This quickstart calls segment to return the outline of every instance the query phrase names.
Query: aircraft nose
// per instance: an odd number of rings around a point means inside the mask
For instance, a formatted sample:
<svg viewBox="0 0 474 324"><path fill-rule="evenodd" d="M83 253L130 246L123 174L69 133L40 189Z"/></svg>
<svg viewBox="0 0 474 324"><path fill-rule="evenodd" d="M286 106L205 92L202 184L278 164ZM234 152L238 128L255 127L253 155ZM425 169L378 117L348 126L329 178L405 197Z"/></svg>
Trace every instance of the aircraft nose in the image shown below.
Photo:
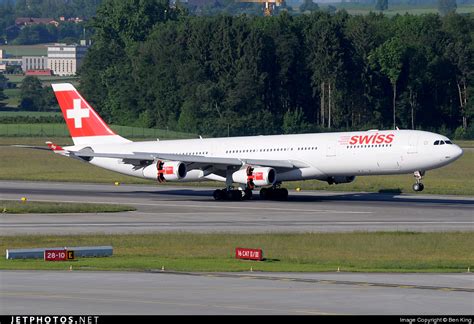
<svg viewBox="0 0 474 324"><path fill-rule="evenodd" d="M439 154L440 162L445 165L451 163L455 161L463 155L463 150L457 145L454 144L450 145L443 145L441 150L439 151L440 155Z"/></svg>
<svg viewBox="0 0 474 324"><path fill-rule="evenodd" d="M460 158L463 155L463 151L458 145L454 145L454 151L455 151L453 155L453 158L456 159Z"/></svg>

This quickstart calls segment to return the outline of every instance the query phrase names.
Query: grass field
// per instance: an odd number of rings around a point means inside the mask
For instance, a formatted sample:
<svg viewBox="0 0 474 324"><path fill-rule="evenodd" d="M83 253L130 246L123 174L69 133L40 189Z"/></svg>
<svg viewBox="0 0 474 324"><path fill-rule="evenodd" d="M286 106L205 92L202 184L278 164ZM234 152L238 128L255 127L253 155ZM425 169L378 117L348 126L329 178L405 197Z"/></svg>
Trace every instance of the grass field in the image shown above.
<svg viewBox="0 0 474 324"><path fill-rule="evenodd" d="M50 123L44 124L39 123L35 124L0 124L0 136L7 137L64 137L61 142L65 141L65 138L69 138L69 132L65 123L56 124ZM150 138L155 141L157 138L164 139L176 139L197 138L198 136L194 134L157 129L149 128L114 125L109 125L113 130L124 137L137 138ZM45 113L45 116L57 116L61 113ZM42 116L42 114L29 114L26 112L19 115L24 114L30 116ZM15 112L4 112L5 116L11 116Z"/></svg>
<svg viewBox="0 0 474 324"><path fill-rule="evenodd" d="M22 201L0 200L0 213L5 214L14 214L37 213L94 213L115 212L132 211L137 210L133 207L123 205L101 204L77 203L64 203L58 202L54 203L48 202Z"/></svg>
<svg viewBox="0 0 474 324"><path fill-rule="evenodd" d="M39 80L44 81L52 82L57 81L59 82L76 81L78 80L78 77L72 76L51 76L45 75L47 76L38 75L40 76L36 76ZM13 83L21 83L26 76L22 74L7 74L6 76L9 81Z"/></svg>
<svg viewBox="0 0 474 324"><path fill-rule="evenodd" d="M0 146L0 180L62 181L108 183L112 185L115 181L131 184L144 184L157 185L154 181L130 177L111 172L76 160L56 155L51 152L19 148ZM474 150L468 149L460 159L445 167L427 172L424 182L426 188L421 194L437 194L474 195ZM299 187L305 190L353 191L374 192L384 191L391 192L406 192L413 193L411 187L414 182L413 175L396 175L394 176L374 176L358 177L354 182L349 184L329 185L324 182L312 180L297 182L287 182L283 184L290 189ZM43 145L45 141L50 140L60 145L70 145L72 141L68 138L52 138L39 136L35 138L0 138L0 145L16 144ZM222 183L206 182L195 184L185 184L203 186L222 187ZM467 145L472 145L471 142L463 142ZM175 185L178 183L169 183Z"/></svg>
<svg viewBox="0 0 474 324"><path fill-rule="evenodd" d="M21 58L23 56L46 56L47 54L47 49L46 44L36 44L34 45L0 45L0 50L1 48L4 52L4 56L6 53L8 56L12 56L17 58Z"/></svg>
<svg viewBox="0 0 474 324"><path fill-rule="evenodd" d="M7 97L5 100L1 101L0 102L4 103L6 107L13 108L17 108L19 105L21 100L20 95L20 89L18 88L13 88L11 89L6 89L5 88L4 93Z"/></svg>
<svg viewBox="0 0 474 324"><path fill-rule="evenodd" d="M386 233L319 233L297 234L198 234L183 233L118 235L43 236L28 236L0 237L0 249L3 254L6 249L22 248L68 246L112 245L114 249L114 256L106 258L86 258L73 262L61 263L45 262L41 260L5 260L4 256L0 258L0 269L67 269L72 264L74 269L93 270L136 270L161 269L163 265L166 270L187 271L247 271L252 267L254 271L335 271L339 268L343 271L388 272L463 272L474 266L474 236L470 233ZM262 248L266 261L262 262L235 260L235 247Z"/></svg>
<svg viewBox="0 0 474 324"><path fill-rule="evenodd" d="M39 75L41 76L35 76L42 82L43 86L50 86L51 83L64 82L68 82L73 84L77 86L78 85L79 77L75 76L43 76ZM21 83L26 76L27 75L19 74L7 74L6 76L9 82L16 83L18 88L19 87Z"/></svg>
<svg viewBox="0 0 474 324"><path fill-rule="evenodd" d="M45 112L40 112L20 111L0 111L0 118L5 117L34 117L32 118L39 117L61 117L62 115L60 111L55 112L51 111ZM2 124L0 124L0 127L2 127Z"/></svg>

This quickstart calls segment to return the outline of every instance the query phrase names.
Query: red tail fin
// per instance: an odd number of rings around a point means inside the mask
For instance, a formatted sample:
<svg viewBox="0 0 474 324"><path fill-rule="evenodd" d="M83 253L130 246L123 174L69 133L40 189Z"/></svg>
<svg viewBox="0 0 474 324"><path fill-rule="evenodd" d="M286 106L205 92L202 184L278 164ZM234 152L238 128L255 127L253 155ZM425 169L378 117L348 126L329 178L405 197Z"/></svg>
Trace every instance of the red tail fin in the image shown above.
<svg viewBox="0 0 474 324"><path fill-rule="evenodd" d="M60 84L52 84L53 90L57 99L71 136L75 143L85 144L87 142L118 142L128 141L119 136L114 133L95 111L79 93L71 83L62 83Z"/></svg>

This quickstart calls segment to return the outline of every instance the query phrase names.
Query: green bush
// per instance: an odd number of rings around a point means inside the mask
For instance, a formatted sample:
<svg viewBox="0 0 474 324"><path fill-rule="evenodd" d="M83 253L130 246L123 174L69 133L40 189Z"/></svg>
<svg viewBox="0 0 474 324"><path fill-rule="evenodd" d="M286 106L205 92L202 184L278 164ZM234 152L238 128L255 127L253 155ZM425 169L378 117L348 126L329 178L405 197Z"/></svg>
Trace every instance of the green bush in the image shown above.
<svg viewBox="0 0 474 324"><path fill-rule="evenodd" d="M454 138L458 140L466 139L466 133L465 129L461 126L460 126L455 130L454 134Z"/></svg>

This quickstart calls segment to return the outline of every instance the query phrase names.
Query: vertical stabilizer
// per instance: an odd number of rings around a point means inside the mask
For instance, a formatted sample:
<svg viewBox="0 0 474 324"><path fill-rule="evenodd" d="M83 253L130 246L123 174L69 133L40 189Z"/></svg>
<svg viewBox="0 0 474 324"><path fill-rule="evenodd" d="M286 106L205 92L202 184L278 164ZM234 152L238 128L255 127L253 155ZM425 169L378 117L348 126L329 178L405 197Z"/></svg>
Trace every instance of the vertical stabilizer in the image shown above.
<svg viewBox="0 0 474 324"><path fill-rule="evenodd" d="M57 99L71 136L75 145L92 144L121 143L126 143L130 141L116 134L110 128L80 94L71 83L61 83L52 85L53 90Z"/></svg>

